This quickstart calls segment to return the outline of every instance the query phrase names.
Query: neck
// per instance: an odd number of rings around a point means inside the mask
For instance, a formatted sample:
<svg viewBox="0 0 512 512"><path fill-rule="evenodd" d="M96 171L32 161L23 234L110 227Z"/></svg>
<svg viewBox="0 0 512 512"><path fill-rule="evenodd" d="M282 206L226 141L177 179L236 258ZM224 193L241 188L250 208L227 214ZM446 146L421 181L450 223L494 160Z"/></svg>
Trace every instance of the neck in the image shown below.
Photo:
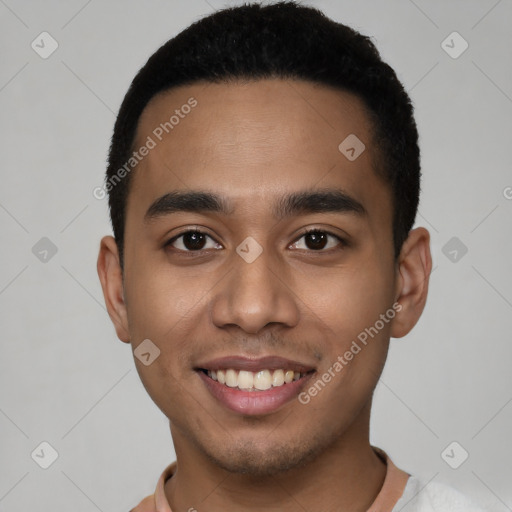
<svg viewBox="0 0 512 512"><path fill-rule="evenodd" d="M306 465L272 476L256 476L249 474L232 473L218 467L184 436L172 429L177 459L177 471L165 484L165 493L173 511L202 510L230 512L242 510L251 511L262 510L286 512L299 509L307 510L311 512L336 510L367 511L382 488L386 472L386 466L370 445L368 437L369 414L359 418L344 435Z"/></svg>

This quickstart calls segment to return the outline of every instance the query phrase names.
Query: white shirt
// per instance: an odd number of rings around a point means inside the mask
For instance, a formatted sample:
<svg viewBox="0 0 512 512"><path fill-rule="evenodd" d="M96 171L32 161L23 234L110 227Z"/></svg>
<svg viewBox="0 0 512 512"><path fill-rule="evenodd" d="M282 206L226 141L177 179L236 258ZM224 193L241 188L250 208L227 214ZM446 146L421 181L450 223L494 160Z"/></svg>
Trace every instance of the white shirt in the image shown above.
<svg viewBox="0 0 512 512"><path fill-rule="evenodd" d="M469 498L458 491L444 484L436 482L429 482L410 475L402 495L393 508L391 512L485 512L485 510L474 502Z"/></svg>

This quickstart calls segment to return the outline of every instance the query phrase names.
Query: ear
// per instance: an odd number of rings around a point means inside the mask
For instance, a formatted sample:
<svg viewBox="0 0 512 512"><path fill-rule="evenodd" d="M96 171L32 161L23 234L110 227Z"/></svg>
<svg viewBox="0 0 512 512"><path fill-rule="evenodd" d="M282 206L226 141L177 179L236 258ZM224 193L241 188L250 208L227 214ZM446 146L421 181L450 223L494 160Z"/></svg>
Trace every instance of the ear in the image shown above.
<svg viewBox="0 0 512 512"><path fill-rule="evenodd" d="M420 227L411 231L403 245L399 256L396 287L396 301L402 306L393 320L391 336L397 338L403 337L412 329L419 319L423 311L427 299L429 279L432 267L432 261L430 249L430 233L424 228Z"/></svg>
<svg viewBox="0 0 512 512"><path fill-rule="evenodd" d="M108 313L115 327L118 338L122 341L128 343L130 342L126 308L124 296L123 276L119 260L119 256L116 242L112 236L106 236L102 238L97 262L97 269Z"/></svg>

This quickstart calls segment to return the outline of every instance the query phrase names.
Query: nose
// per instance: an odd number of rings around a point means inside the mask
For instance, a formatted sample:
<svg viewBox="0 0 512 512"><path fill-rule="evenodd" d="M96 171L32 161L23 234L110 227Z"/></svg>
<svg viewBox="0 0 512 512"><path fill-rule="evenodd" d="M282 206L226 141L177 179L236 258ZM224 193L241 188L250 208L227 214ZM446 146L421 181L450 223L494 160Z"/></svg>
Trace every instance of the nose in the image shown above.
<svg viewBox="0 0 512 512"><path fill-rule="evenodd" d="M211 303L212 322L219 328L225 328L229 326L237 326L248 333L256 334L267 325L274 323L292 327L297 324L299 317L299 310L297 304L297 298L288 284L288 274L276 258L271 258L268 251L264 250L253 262L246 261L236 253L233 254L233 262L232 269L219 284L216 294Z"/></svg>

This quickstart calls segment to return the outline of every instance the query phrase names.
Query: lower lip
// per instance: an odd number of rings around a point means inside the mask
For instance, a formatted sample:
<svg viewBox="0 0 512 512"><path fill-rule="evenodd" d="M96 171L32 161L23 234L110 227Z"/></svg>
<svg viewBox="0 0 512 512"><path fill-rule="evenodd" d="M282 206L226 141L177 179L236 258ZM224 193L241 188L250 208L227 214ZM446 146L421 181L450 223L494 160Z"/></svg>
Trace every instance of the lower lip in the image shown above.
<svg viewBox="0 0 512 512"><path fill-rule="evenodd" d="M231 388L212 379L202 371L198 371L199 375L212 395L220 401L225 406L229 409L235 412L246 415L262 415L271 413L276 411L295 398L296 398L313 374L312 372L299 379L286 384L263 391L243 391L236 388Z"/></svg>

